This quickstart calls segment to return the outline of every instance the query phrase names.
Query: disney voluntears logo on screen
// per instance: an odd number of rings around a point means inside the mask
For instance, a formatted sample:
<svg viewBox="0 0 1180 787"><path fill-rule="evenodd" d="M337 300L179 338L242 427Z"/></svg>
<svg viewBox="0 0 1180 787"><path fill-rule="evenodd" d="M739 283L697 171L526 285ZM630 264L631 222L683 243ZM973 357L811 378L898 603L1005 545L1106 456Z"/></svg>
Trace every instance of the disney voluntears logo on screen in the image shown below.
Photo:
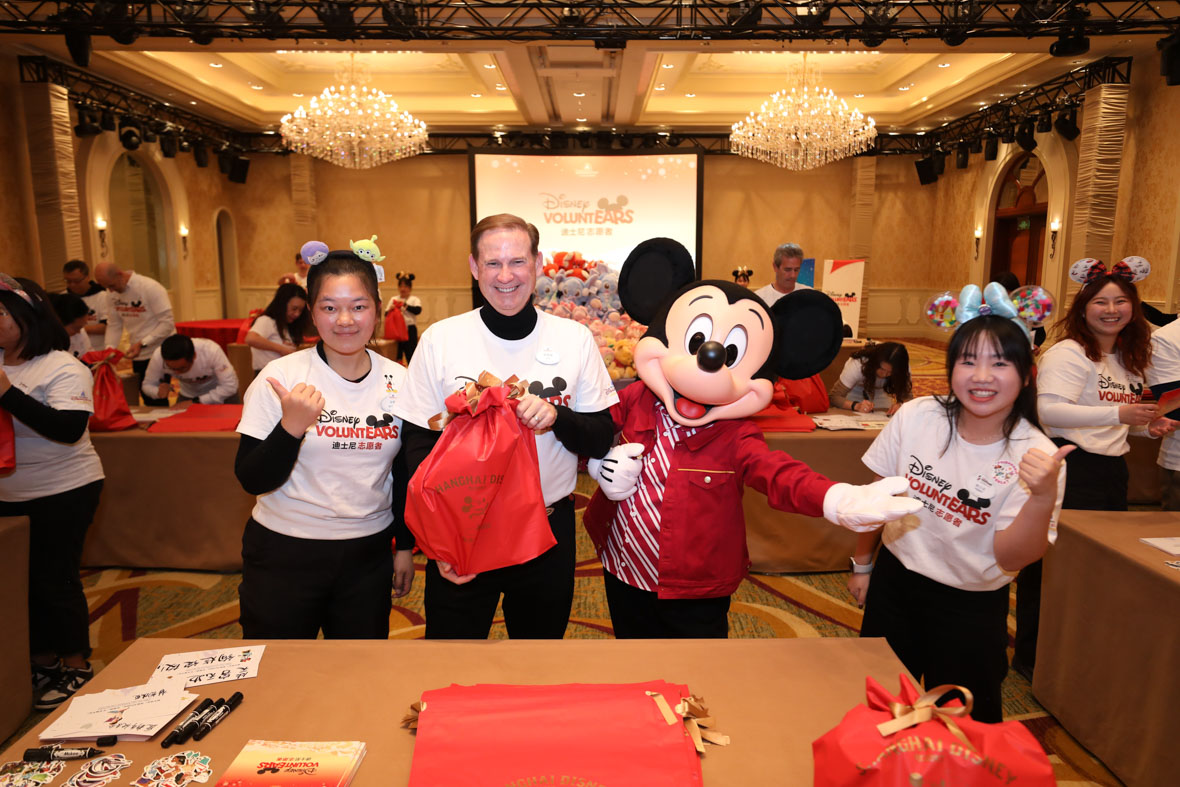
<svg viewBox="0 0 1180 787"><path fill-rule="evenodd" d="M1104 374L1099 373L1098 378L1098 396L1100 401L1124 404L1131 404L1140 402L1143 390L1143 384L1135 384L1125 385Z"/></svg>
<svg viewBox="0 0 1180 787"><path fill-rule="evenodd" d="M613 201L604 196L597 200L596 206L592 206L591 200L567 196L564 192L560 194L540 193L545 224L581 224L585 225L630 224L634 222L634 210L625 207L629 201L625 195L618 195Z"/></svg>

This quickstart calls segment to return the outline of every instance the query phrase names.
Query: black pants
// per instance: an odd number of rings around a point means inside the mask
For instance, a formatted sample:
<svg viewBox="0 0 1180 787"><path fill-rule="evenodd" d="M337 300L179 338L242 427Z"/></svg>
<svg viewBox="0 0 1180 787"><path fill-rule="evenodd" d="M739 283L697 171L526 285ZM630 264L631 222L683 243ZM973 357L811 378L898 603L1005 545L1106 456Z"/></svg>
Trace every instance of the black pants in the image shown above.
<svg viewBox="0 0 1180 787"><path fill-rule="evenodd" d="M1007 636L1008 587L987 591L967 591L945 585L908 569L884 546L879 552L869 586L861 632L861 637L884 637L906 668L928 688L947 683L964 686L974 694L973 720L991 723L1002 721L1001 685L1008 669L1006 652Z"/></svg>
<svg viewBox="0 0 1180 787"><path fill-rule="evenodd" d="M616 638L727 638L730 596L692 599L660 599L656 592L643 590L626 584L604 569L604 584L614 632Z"/></svg>
<svg viewBox="0 0 1180 787"><path fill-rule="evenodd" d="M28 516L30 521L29 582L28 610L31 654L79 655L89 658L89 613L79 572L85 537L99 503L103 482L99 480L66 492L22 502L0 502L0 516Z"/></svg>
<svg viewBox="0 0 1180 787"><path fill-rule="evenodd" d="M303 539L276 533L250 518L243 534L243 572L239 589L240 617L244 637L254 639L314 639L321 628L326 639L383 639L388 637L393 575L392 546L393 526L377 534L346 540Z"/></svg>
<svg viewBox="0 0 1180 787"><path fill-rule="evenodd" d="M416 325L411 325L407 327L408 339L404 342L399 342L396 360L400 360L404 359L407 363L411 360L418 343L418 330Z"/></svg>
<svg viewBox="0 0 1180 787"><path fill-rule="evenodd" d="M509 637L516 639L559 639L564 636L572 607L576 553L573 499L565 498L554 505L548 519L557 544L543 554L525 563L482 573L468 583L457 585L442 577L434 560L429 561L426 570L425 597L426 639L485 639L489 634L498 602L503 593L503 613Z"/></svg>
<svg viewBox="0 0 1180 787"><path fill-rule="evenodd" d="M146 360L132 360L132 367L133 371L139 378L140 393L145 406L168 406L169 402L167 398L162 399L148 396L142 389L143 384L150 359ZM171 379L170 375L165 375L163 379L166 382Z"/></svg>
<svg viewBox="0 0 1180 787"><path fill-rule="evenodd" d="M1077 447L1066 459L1067 472L1063 509L1127 511L1129 472L1124 456L1108 456L1091 453ZM1034 672L1039 628L1042 570L1042 561L1038 560L1020 571L1016 580L1016 628L1013 667L1028 673ZM1054 438L1053 442L1060 447L1071 443L1063 438Z"/></svg>

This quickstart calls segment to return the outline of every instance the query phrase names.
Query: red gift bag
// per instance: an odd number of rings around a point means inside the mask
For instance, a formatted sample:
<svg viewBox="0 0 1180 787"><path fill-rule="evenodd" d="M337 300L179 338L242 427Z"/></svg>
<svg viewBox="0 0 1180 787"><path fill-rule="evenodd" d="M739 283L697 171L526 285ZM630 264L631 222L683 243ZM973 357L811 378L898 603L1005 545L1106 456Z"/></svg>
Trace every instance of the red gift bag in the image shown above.
<svg viewBox="0 0 1180 787"><path fill-rule="evenodd" d="M824 386L819 373L808 378L800 380L789 380L782 377L776 382L774 400L784 399L792 406L796 407L802 413L822 413L829 409L830 403L827 391Z"/></svg>
<svg viewBox="0 0 1180 787"><path fill-rule="evenodd" d="M485 372L479 380L446 400L447 411L454 417L446 420L442 437L409 482L405 520L426 557L451 564L456 574L478 573L527 562L557 544L549 525L542 496L535 437L516 417L517 397L525 392L524 383L513 380L503 383Z"/></svg>
<svg viewBox="0 0 1180 787"><path fill-rule="evenodd" d="M867 704L851 709L841 723L813 743L816 787L907 787L950 785L958 787L995 787L1012 784L1028 787L1051 787L1056 784L1051 764L1041 747L1026 726L1015 721L989 725L970 719L971 692L948 683L921 694L903 673L900 677L900 699L892 696L870 677L866 681ZM966 707L956 700L939 708L935 704L943 695L957 689L969 699Z"/></svg>
<svg viewBox="0 0 1180 787"><path fill-rule="evenodd" d="M446 785L642 785L646 787L690 787L703 784L697 746L702 734L713 740L708 730L700 730L692 716L703 707L696 698L688 698L688 687L657 680L638 684L498 685L453 686L424 693L402 725L417 728L410 778L411 787Z"/></svg>
<svg viewBox="0 0 1180 787"><path fill-rule="evenodd" d="M79 359L91 368L94 378L93 395L94 413L89 420L90 432L116 431L134 428L137 424L132 416L120 381L115 371L115 367L123 356L121 352L111 347L100 351L89 351Z"/></svg>
<svg viewBox="0 0 1180 787"><path fill-rule="evenodd" d="M13 422L11 414L4 408L0 406L0 474L8 474L15 470L16 465L15 458L15 439Z"/></svg>
<svg viewBox="0 0 1180 787"><path fill-rule="evenodd" d="M394 340L400 342L407 342L409 337L408 330L401 309L395 307L386 314L384 322L384 338L388 340Z"/></svg>

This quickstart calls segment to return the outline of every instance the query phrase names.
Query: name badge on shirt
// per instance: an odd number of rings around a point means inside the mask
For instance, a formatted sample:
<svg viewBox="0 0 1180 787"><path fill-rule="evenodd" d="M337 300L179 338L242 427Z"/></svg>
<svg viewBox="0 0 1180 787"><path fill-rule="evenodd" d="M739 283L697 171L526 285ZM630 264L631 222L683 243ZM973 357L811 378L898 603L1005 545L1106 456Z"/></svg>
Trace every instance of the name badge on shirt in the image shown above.
<svg viewBox="0 0 1180 787"><path fill-rule="evenodd" d="M547 365L556 365L560 360L560 356L557 351L550 347L542 347L537 353L535 357L538 362Z"/></svg>

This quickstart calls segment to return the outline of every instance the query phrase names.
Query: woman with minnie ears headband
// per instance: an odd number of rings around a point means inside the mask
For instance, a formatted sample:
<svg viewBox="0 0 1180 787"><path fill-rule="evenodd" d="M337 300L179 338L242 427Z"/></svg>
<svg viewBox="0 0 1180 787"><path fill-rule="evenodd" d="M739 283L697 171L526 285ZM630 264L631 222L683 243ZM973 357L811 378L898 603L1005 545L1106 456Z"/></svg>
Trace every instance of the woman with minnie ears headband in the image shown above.
<svg viewBox="0 0 1180 787"><path fill-rule="evenodd" d="M321 629L326 638L382 639L387 638L392 595L408 594L413 576L412 537L403 522L407 475L401 450L401 420L392 416L394 401L407 373L402 366L368 349L380 313L379 270L370 258L381 256L372 242L361 248L363 255L349 251L328 251L324 243L305 244L303 257L313 264L307 279L312 318L321 340L315 347L290 353L267 363L246 392L235 472L245 491L259 496L243 534L243 573L239 591L243 634L249 638L315 638ZM391 540L396 539L397 553L391 554Z"/></svg>
<svg viewBox="0 0 1180 787"><path fill-rule="evenodd" d="M884 637L909 671L928 686L949 683L964 686L974 694L973 719L985 722L1002 721L1001 685L1007 672L1007 622L1010 574L1040 558L1054 535L1065 482L1063 459L1074 447L1057 448L1038 428L1032 353L1028 330L1001 284L991 283L981 299L979 288L969 285L960 296L946 363L950 393L944 397L921 397L903 404L863 457L864 464L879 476L906 475L910 483L909 495L925 505L918 513L859 536L847 588L865 610L861 637ZM872 558L883 535L884 547Z"/></svg>
<svg viewBox="0 0 1180 787"><path fill-rule="evenodd" d="M748 289L751 275L752 277L753 269L747 266L738 266L732 273L735 283Z"/></svg>
<svg viewBox="0 0 1180 787"><path fill-rule="evenodd" d="M99 502L104 476L103 467L89 439L88 422L93 409L91 372L66 350L69 340L41 288L33 282L0 274L0 407L12 415L16 468L0 478L0 516L27 516L30 521L29 564L29 639L36 710L51 710L65 701L94 675L87 659L90 653L88 608L79 574L85 536Z"/></svg>
<svg viewBox="0 0 1180 787"><path fill-rule="evenodd" d="M1043 353L1038 370L1037 412L1048 436L1059 446L1076 445L1077 449L1069 456L1064 508L1119 511L1127 509L1128 468L1123 455L1129 451L1128 434L1132 429L1157 438L1174 430L1176 423L1160 416L1155 405L1140 402L1151 355L1150 331L1135 284L1150 273L1150 263L1141 257L1128 257L1108 269L1102 261L1090 258L1077 261L1070 268L1070 279L1083 285L1062 321L1053 329L1060 340ZM1039 561L1023 570L1017 580L1017 628L1013 668L1030 678L1034 670L1039 616L1041 566Z"/></svg>
<svg viewBox="0 0 1180 787"><path fill-rule="evenodd" d="M415 321L422 314L422 305L420 299L412 294L413 282L415 278L415 274L399 271L396 275L399 293L391 298L385 310L386 315L395 308L402 310L407 330L408 337L407 341L399 344L396 360L400 361L404 359L408 365L418 344L418 328Z"/></svg>

